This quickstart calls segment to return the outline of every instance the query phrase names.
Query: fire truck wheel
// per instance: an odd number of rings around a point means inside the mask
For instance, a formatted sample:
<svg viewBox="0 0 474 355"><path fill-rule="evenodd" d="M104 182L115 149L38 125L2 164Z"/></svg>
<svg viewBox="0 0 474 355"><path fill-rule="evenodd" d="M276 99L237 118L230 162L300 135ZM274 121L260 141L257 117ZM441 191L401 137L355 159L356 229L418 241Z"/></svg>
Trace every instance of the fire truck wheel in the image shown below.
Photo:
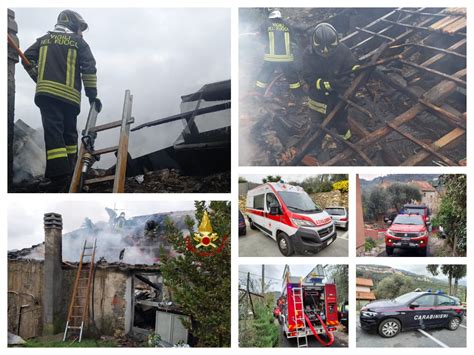
<svg viewBox="0 0 474 355"><path fill-rule="evenodd" d="M253 230L257 230L257 228L252 220L250 220L250 228Z"/></svg>
<svg viewBox="0 0 474 355"><path fill-rule="evenodd" d="M394 249L393 247L386 247L386 254L389 256L393 255Z"/></svg>
<svg viewBox="0 0 474 355"><path fill-rule="evenodd" d="M459 318L458 317L454 317L449 321L448 325L448 329L452 331L453 331L457 330L461 322Z"/></svg>
<svg viewBox="0 0 474 355"><path fill-rule="evenodd" d="M381 336L385 338L390 338L395 336L399 333L401 329L401 325L400 323L397 319L391 318L389 318L384 320L379 324L378 331Z"/></svg>
<svg viewBox="0 0 474 355"><path fill-rule="evenodd" d="M285 232L279 232L277 236L277 241L278 247L281 253L285 256L290 256L294 253L294 249L291 241L287 234L283 233Z"/></svg>

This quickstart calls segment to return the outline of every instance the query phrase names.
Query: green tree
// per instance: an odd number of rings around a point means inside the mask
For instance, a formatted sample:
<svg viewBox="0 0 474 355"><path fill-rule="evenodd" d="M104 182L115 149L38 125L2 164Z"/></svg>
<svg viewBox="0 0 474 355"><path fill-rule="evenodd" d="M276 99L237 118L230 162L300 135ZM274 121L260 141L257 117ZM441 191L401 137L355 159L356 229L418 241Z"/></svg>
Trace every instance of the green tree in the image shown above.
<svg viewBox="0 0 474 355"><path fill-rule="evenodd" d="M348 269L348 265L344 264L337 264L331 266L329 270L330 275L336 285L337 291L337 295L338 303L341 303L345 301L349 301L348 293L349 277Z"/></svg>
<svg viewBox="0 0 474 355"><path fill-rule="evenodd" d="M162 261L161 270L165 284L171 291L174 300L180 307L183 312L191 317L191 322L183 321L183 325L199 340L197 346L208 347L230 347L231 291L230 226L231 220L230 202L222 201L211 201L207 209L205 201L195 201L195 219L187 218L187 224L192 236L194 232L195 220L201 221L205 210L208 210L209 216L213 230L220 238L214 243L223 245L219 251L207 256L196 252L189 248L181 231L168 219L166 226L166 236L178 256L172 256L162 253ZM224 242L224 236L229 236Z"/></svg>
<svg viewBox="0 0 474 355"><path fill-rule="evenodd" d="M280 182L281 180L281 176L277 175L273 176L274 175L269 175L262 179L263 184L264 183L271 182Z"/></svg>
<svg viewBox="0 0 474 355"><path fill-rule="evenodd" d="M398 212L402 209L404 204L409 203L414 200L415 201L421 201L422 196L420 191L417 187L410 185L402 183L395 183L391 185L386 189L391 207L395 207Z"/></svg>
<svg viewBox="0 0 474 355"><path fill-rule="evenodd" d="M448 277L449 295L453 295L456 296L458 291L459 280L466 276L467 270L466 265L451 265L447 264L441 265L442 266L434 264L427 265L427 270L434 276L439 275L439 268L442 273ZM453 284L453 279L454 281L454 287Z"/></svg>
<svg viewBox="0 0 474 355"><path fill-rule="evenodd" d="M435 218L434 223L443 227L447 237L446 242L452 251L452 256L464 256L466 252L467 240L467 233L466 194L466 175L459 175L452 174L440 176L440 184L446 190L441 200L438 213Z"/></svg>
<svg viewBox="0 0 474 355"><path fill-rule="evenodd" d="M247 179L241 176L239 176L238 182L240 183L244 183L248 182Z"/></svg>
<svg viewBox="0 0 474 355"><path fill-rule="evenodd" d="M364 220L368 221L372 221L377 220L378 216L386 213L389 205L387 198L387 194L385 190L380 188L374 188L367 194L369 195L363 194L363 204Z"/></svg>
<svg viewBox="0 0 474 355"><path fill-rule="evenodd" d="M413 281L410 277L398 274L393 275L385 278L378 283L374 291L375 294L378 299L392 299L400 295L410 292L414 290L414 286Z"/></svg>

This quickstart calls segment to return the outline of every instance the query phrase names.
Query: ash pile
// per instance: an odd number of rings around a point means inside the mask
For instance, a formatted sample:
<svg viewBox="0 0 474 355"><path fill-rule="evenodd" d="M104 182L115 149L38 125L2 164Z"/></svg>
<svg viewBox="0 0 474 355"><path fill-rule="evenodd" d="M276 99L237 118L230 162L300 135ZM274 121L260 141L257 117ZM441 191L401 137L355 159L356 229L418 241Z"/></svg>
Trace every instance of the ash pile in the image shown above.
<svg viewBox="0 0 474 355"><path fill-rule="evenodd" d="M255 79L262 64L264 45L252 35L253 27L267 15L255 9L247 9L241 15L240 60L240 165L250 165L405 166L457 166L466 164L466 8L365 8L361 9L284 9L284 18L294 29L292 48L298 73L303 71L301 59L304 49L309 46L313 29L319 23L328 22L336 28L340 36L339 42L348 46L357 59L359 69L347 77L350 85L340 96L340 102L329 112L316 130L308 129L309 109L307 100L298 100L289 93L288 84L283 73L276 72L263 95L255 92ZM353 137L347 140L329 128L331 122L341 110L347 110L348 125Z"/></svg>

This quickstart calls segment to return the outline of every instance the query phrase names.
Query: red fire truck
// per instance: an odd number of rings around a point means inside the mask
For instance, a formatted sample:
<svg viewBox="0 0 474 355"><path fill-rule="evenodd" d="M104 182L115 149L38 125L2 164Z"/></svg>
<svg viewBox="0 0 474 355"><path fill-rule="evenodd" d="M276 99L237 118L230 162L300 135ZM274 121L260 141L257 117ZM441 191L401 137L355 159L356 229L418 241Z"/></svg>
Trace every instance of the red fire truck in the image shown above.
<svg viewBox="0 0 474 355"><path fill-rule="evenodd" d="M283 276L282 294L277 305L280 309L279 319L283 327L284 334L288 338L296 338L298 347L308 347L308 336L314 335L319 342L325 346L330 346L334 341L334 337L332 333L336 328L339 323L338 319L337 296L336 285L332 283L326 283L326 278L324 269L321 265L317 265L304 279L298 276L292 276L288 265L286 265ZM325 334L327 339L319 335Z"/></svg>

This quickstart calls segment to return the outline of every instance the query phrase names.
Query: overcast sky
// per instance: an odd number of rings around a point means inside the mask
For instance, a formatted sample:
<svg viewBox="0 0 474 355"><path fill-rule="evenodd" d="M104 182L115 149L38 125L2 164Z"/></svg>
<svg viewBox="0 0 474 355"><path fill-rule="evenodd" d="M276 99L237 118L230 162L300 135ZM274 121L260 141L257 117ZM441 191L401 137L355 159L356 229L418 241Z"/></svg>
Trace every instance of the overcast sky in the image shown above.
<svg viewBox="0 0 474 355"><path fill-rule="evenodd" d="M378 177L382 177L388 175L386 174L359 174L359 178L362 179L369 181L371 181L376 178Z"/></svg>
<svg viewBox="0 0 474 355"><path fill-rule="evenodd" d="M103 104L103 110L99 117L99 123L120 119L125 89L130 89L133 96L133 113L136 125L168 116L180 112L181 96L195 92L208 83L230 79L230 10L215 8L170 8L166 9L126 8L105 9L97 8L70 8L81 14L90 27L84 34L84 38L91 48L97 62L98 88L98 96ZM25 50L46 32L53 29L59 12L64 9L52 8L15 8L15 12L19 30L20 47ZM42 127L39 109L33 104L35 84L18 64L16 78L16 119L21 119L34 128ZM151 134L146 128L130 135L130 150L137 149L137 145L150 144L155 150L170 146L184 127L181 121L161 126ZM101 148L111 144L116 146L117 131L103 133L95 148ZM88 101L83 92L81 113L78 119L78 128L79 132L84 128L89 107Z"/></svg>
<svg viewBox="0 0 474 355"><path fill-rule="evenodd" d="M101 221L108 221L109 217L104 207L116 209L118 214L125 212L127 219L134 216L147 215L162 212L194 210L194 201L175 202L171 201L151 202L138 202L134 201L111 203L76 201L60 201L56 202L46 200L40 204L31 203L30 201L11 202L8 207L8 250L25 248L44 241L43 221L44 213L53 212L61 214L63 219L63 234L72 231L80 227L86 217L88 217L95 223Z"/></svg>

